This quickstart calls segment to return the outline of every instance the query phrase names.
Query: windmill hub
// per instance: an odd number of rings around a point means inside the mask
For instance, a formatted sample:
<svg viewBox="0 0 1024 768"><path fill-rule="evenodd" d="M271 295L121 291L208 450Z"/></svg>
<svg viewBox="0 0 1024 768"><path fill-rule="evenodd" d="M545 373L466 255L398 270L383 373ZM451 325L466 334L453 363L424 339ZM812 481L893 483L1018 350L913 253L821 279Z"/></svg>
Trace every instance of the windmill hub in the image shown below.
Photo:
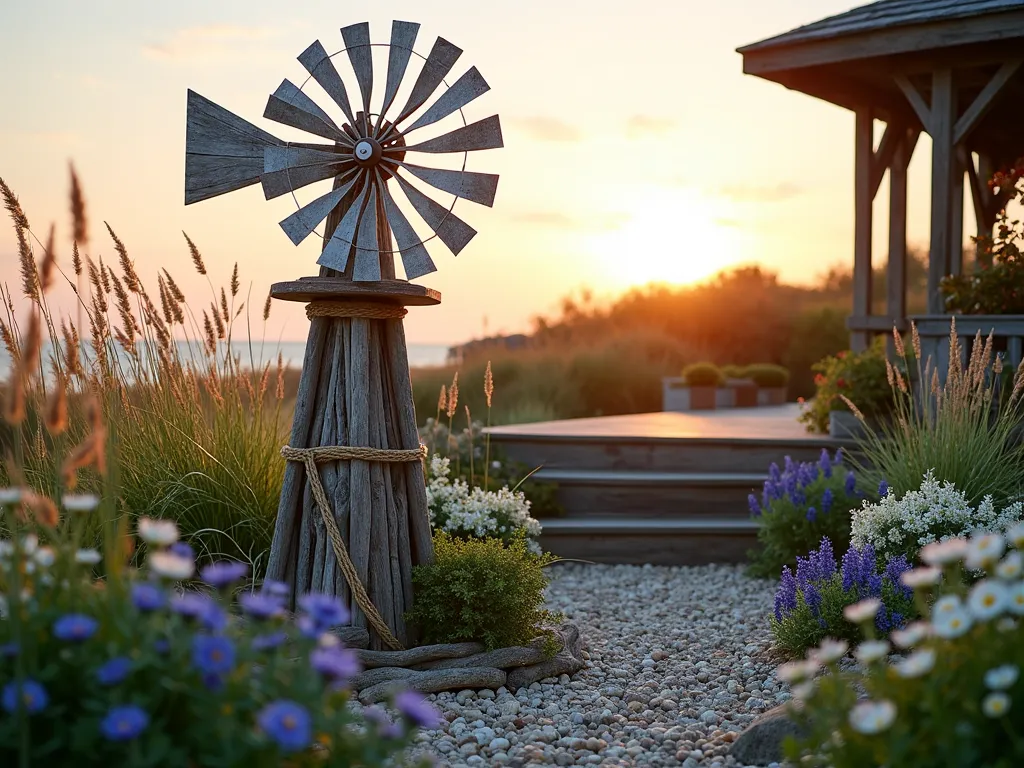
<svg viewBox="0 0 1024 768"><path fill-rule="evenodd" d="M356 144L353 151L356 162L363 167L369 167L377 164L382 154L382 149L379 143L373 138L367 137L359 140Z"/></svg>

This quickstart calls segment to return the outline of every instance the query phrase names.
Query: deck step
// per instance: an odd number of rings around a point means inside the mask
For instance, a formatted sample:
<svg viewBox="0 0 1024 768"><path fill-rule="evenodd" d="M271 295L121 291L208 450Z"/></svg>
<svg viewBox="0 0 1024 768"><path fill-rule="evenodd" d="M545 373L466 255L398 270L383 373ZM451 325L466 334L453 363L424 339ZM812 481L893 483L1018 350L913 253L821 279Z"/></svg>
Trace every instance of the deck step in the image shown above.
<svg viewBox="0 0 1024 768"><path fill-rule="evenodd" d="M761 486L767 477L767 472L753 473L707 473L659 471L556 469L543 468L532 474L532 479L567 485L600 485L605 486L634 485L679 487L710 486L715 487L740 485L747 486Z"/></svg>
<svg viewBox="0 0 1024 768"><path fill-rule="evenodd" d="M748 550L756 544L757 523L748 519L671 520L634 518L572 519L546 519L540 541L543 548L560 557L607 563L673 565L694 565L710 563L736 563L745 561Z"/></svg>

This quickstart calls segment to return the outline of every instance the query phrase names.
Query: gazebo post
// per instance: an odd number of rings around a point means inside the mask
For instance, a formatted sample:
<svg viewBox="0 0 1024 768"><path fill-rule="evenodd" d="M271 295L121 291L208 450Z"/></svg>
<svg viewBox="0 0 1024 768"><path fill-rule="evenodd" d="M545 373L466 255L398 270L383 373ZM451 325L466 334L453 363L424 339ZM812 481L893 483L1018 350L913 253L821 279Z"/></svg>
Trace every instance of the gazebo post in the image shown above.
<svg viewBox="0 0 1024 768"><path fill-rule="evenodd" d="M872 207L874 192L872 185L872 173L875 157L873 145L873 114L871 108L863 107L856 110L855 139L855 220L853 286L853 317L863 321L871 315L872 295ZM867 349L871 332L865 327L853 327L851 334L851 347L855 352Z"/></svg>
<svg viewBox="0 0 1024 768"><path fill-rule="evenodd" d="M954 208L954 181L956 162L954 142L954 130L956 119L956 101L952 70L946 66L932 72L932 102L927 127L932 139L931 219L929 261L927 288L928 310L929 314L941 314L944 308L939 286L943 277L950 273L951 263ZM960 213L962 218L962 195Z"/></svg>
<svg viewBox="0 0 1024 768"><path fill-rule="evenodd" d="M908 189L907 171L919 133L905 127L901 128L899 141L889 168L890 179L888 255L887 274L887 298L886 307L889 318L895 320L901 320L906 317L907 231L907 211Z"/></svg>

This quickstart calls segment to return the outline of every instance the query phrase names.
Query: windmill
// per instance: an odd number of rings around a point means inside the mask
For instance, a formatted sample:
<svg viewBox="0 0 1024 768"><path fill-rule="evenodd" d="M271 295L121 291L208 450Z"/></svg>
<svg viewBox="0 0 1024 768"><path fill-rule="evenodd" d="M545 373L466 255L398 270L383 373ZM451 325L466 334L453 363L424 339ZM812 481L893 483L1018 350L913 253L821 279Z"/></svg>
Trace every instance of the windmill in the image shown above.
<svg viewBox="0 0 1024 768"><path fill-rule="evenodd" d="M502 147L500 124L497 115L467 124L462 109L490 88L474 66L449 85L446 79L463 51L439 36L425 58L414 50L419 24L394 21L389 44L372 44L367 22L342 28L343 49L331 55L318 40L297 57L308 75L300 87L286 79L269 97L264 117L322 140L311 142L285 142L192 91L188 91L185 202L189 204L259 183L268 200L329 180L332 188L302 205L279 224L296 246L315 233L322 237L319 275L272 285L271 294L277 299L305 302L310 324L289 444L281 451L287 463L266 578L288 583L293 601L311 591L338 595L351 607L354 625L369 628L373 647L400 647L410 639L402 617L412 602L411 567L432 560L432 544L403 322L407 306L439 304L439 293L408 281L437 270L425 244L435 239L457 255L477 232L452 211L459 199L491 207L499 177L465 170L467 152ZM462 168L429 167L407 161L418 153L429 159L460 152ZM387 49L387 63L381 98L375 98L374 49ZM328 96L337 119L315 102L305 88L315 83ZM424 185L454 197L445 207L420 188ZM462 126L431 137L448 118L461 118ZM348 87L337 64L348 59ZM396 260L401 263L406 279L396 277ZM410 88L406 77L419 68Z"/></svg>

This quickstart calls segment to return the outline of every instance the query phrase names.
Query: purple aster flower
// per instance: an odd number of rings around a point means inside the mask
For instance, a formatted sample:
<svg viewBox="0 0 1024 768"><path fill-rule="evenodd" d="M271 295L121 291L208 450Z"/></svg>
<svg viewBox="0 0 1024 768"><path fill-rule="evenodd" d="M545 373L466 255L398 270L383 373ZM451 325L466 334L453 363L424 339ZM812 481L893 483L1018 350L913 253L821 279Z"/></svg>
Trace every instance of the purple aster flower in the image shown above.
<svg viewBox="0 0 1024 768"><path fill-rule="evenodd" d="M781 480L781 472L779 467L777 463L772 462L769 468L769 476L771 480L777 483Z"/></svg>
<svg viewBox="0 0 1024 768"><path fill-rule="evenodd" d="M132 663L130 659L126 657L116 657L106 662L96 670L96 678L99 683L104 686L110 686L118 684L125 680L132 668Z"/></svg>
<svg viewBox="0 0 1024 768"><path fill-rule="evenodd" d="M428 730L438 728L443 721L437 709L432 705L419 693L412 691L404 691L397 694L394 701L396 708L407 718L417 725Z"/></svg>
<svg viewBox="0 0 1024 768"><path fill-rule="evenodd" d="M19 687L18 681L13 681L4 686L0 699L0 705L8 714L14 714L22 707L27 714L35 714L45 708L48 703L48 695L42 685L32 679L25 679Z"/></svg>
<svg viewBox="0 0 1024 768"><path fill-rule="evenodd" d="M100 729L104 737L110 741L129 741L140 735L147 727L149 723L149 717L146 712L136 705L126 705L111 708L100 724Z"/></svg>
<svg viewBox="0 0 1024 768"><path fill-rule="evenodd" d="M823 448L819 459L818 466L821 473L827 479L832 477L832 463L827 449Z"/></svg>
<svg viewBox="0 0 1024 768"><path fill-rule="evenodd" d="M782 571L780 583L775 596L775 618L780 621L797 607L797 583L791 570L788 566L785 566Z"/></svg>
<svg viewBox="0 0 1024 768"><path fill-rule="evenodd" d="M257 721L261 730L284 752L289 753L305 749L310 745L312 737L312 723L308 711L298 703L287 700L279 700L269 704L261 710L257 717Z"/></svg>
<svg viewBox="0 0 1024 768"><path fill-rule="evenodd" d="M18 655L20 648L17 642L12 641L0 645L0 657L11 658Z"/></svg>
<svg viewBox="0 0 1024 768"><path fill-rule="evenodd" d="M331 627L344 624L350 617L349 613L338 597L328 595L311 593L303 596L299 600L300 607L322 632Z"/></svg>
<svg viewBox="0 0 1024 768"><path fill-rule="evenodd" d="M847 496L852 496L855 494L856 486L856 478L854 473L852 470L847 472L844 489Z"/></svg>
<svg viewBox="0 0 1024 768"><path fill-rule="evenodd" d="M200 574L203 581L218 589L226 587L244 578L248 573L248 565L235 561L219 561L203 568Z"/></svg>
<svg viewBox="0 0 1024 768"><path fill-rule="evenodd" d="M834 495L831 488L826 488L822 494L821 503L821 511L826 514L828 514L834 501Z"/></svg>
<svg viewBox="0 0 1024 768"><path fill-rule="evenodd" d="M203 673L217 675L227 673L233 668L235 659L235 652L233 644L225 637L213 635L197 635L193 638L192 649L192 664Z"/></svg>
<svg viewBox="0 0 1024 768"><path fill-rule="evenodd" d="M751 517L759 517L762 513L761 508L755 495L752 493L748 495L748 506Z"/></svg>
<svg viewBox="0 0 1024 768"><path fill-rule="evenodd" d="M287 641L288 637L286 633L282 631L275 632L254 636L251 641L251 646L254 650L261 651L270 650L278 647Z"/></svg>
<svg viewBox="0 0 1024 768"><path fill-rule="evenodd" d="M207 689L215 692L221 690L224 686L224 676L219 674L211 673L202 674L202 682Z"/></svg>
<svg viewBox="0 0 1024 768"><path fill-rule="evenodd" d="M195 553L192 547L188 543L179 540L172 544L168 549L171 552L183 558L193 561L195 560Z"/></svg>
<svg viewBox="0 0 1024 768"><path fill-rule="evenodd" d="M363 708L362 713L365 719L376 724L376 729L379 735L385 738L400 738L403 734L403 730L401 726L393 721L389 715L382 709L376 706L368 706Z"/></svg>
<svg viewBox="0 0 1024 768"><path fill-rule="evenodd" d="M131 598L134 605L138 610L145 612L155 611L160 609L166 604L166 595L159 587L151 583L142 582L133 584L131 588Z"/></svg>
<svg viewBox="0 0 1024 768"><path fill-rule="evenodd" d="M247 592L239 596L238 601L244 613L258 619L266 619L281 615L284 612L281 599L266 593Z"/></svg>
<svg viewBox="0 0 1024 768"><path fill-rule="evenodd" d="M262 591L273 596L280 598L288 598L291 593L291 588L287 583L275 580L267 579L262 583Z"/></svg>
<svg viewBox="0 0 1024 768"><path fill-rule="evenodd" d="M879 497L884 497L888 494L889 490L889 486L886 480L884 478L880 483L878 489L878 493Z"/></svg>
<svg viewBox="0 0 1024 768"><path fill-rule="evenodd" d="M328 678L337 681L347 679L359 673L361 669L357 656L351 650L333 646L325 648L319 648L313 651L310 656L311 666L318 672Z"/></svg>
<svg viewBox="0 0 1024 768"><path fill-rule="evenodd" d="M840 447L836 450L832 465L837 466L842 463L844 456L844 452L842 447Z"/></svg>
<svg viewBox="0 0 1024 768"><path fill-rule="evenodd" d="M94 635L98 627L98 622L91 617L83 614L67 614L54 622L53 632L56 637L61 640L77 642L85 641Z"/></svg>
<svg viewBox="0 0 1024 768"><path fill-rule="evenodd" d="M805 516L808 521L812 523L816 521L817 517L817 510L813 507L809 507L807 511Z"/></svg>
<svg viewBox="0 0 1024 768"><path fill-rule="evenodd" d="M784 458L784 463L785 473L790 474L794 473L796 469L796 465L791 456L787 455Z"/></svg>
<svg viewBox="0 0 1024 768"><path fill-rule="evenodd" d="M219 632L226 626L227 618L220 606L213 598L207 595L193 592L186 592L185 594L175 597L170 604L171 610L190 619L196 620L208 629Z"/></svg>
<svg viewBox="0 0 1024 768"><path fill-rule="evenodd" d="M905 555L900 556L889 559L883 574L883 579L888 581L894 590L905 598L910 599L913 595L913 590L902 583L901 575L912 568Z"/></svg>

